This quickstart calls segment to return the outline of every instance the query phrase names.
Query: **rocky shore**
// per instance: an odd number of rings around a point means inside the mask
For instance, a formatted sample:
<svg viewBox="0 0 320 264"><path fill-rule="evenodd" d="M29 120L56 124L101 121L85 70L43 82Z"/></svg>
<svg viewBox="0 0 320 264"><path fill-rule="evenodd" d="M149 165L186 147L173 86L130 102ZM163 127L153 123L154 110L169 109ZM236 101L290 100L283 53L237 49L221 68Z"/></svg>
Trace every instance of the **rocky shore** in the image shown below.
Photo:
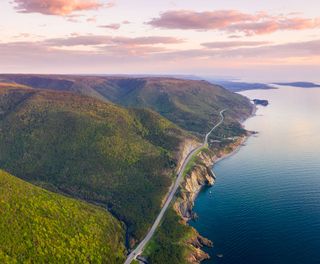
<svg viewBox="0 0 320 264"><path fill-rule="evenodd" d="M193 211L194 202L201 189L206 186L212 186L215 182L216 177L211 167L219 160L235 152L244 142L250 134L248 131L248 134L235 140L231 143L221 148L213 148L211 147L202 151L198 154L194 165L186 175L181 187L178 197L173 205L174 209L181 218L185 225L188 221L196 217ZM187 258L188 263L197 264L211 257L201 249L204 247L212 247L213 243L209 240L203 237L194 229L194 234L187 242L190 249L191 247L191 252Z"/></svg>

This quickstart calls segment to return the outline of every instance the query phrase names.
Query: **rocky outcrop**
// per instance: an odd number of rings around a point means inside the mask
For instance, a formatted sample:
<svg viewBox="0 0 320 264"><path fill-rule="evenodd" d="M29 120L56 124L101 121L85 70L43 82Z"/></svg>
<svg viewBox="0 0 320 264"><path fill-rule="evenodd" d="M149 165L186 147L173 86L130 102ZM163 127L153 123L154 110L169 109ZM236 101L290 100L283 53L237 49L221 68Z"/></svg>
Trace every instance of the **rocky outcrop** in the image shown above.
<svg viewBox="0 0 320 264"><path fill-rule="evenodd" d="M202 250L199 248L195 248L192 253L187 258L188 263L192 264L196 264L200 263L205 260L210 258L210 256Z"/></svg>
<svg viewBox="0 0 320 264"><path fill-rule="evenodd" d="M255 105L269 106L267 105L269 105L269 101L268 100L254 99L253 101Z"/></svg>
<svg viewBox="0 0 320 264"><path fill-rule="evenodd" d="M211 151L205 151L207 152L202 151L198 156L199 157L197 162L191 170L186 176L184 181L181 186L180 196L177 201L174 205L175 210L182 216L185 221L190 220L193 216L192 208L193 208L195 200L199 192L203 186L208 185L208 186L213 185L215 180L215 176L211 168L212 164L213 164L216 157Z"/></svg>
<svg viewBox="0 0 320 264"><path fill-rule="evenodd" d="M179 147L179 151L177 151L175 159L177 162L177 171L180 171L181 167L182 167L183 163L187 156L190 152L201 144L200 142L195 139L197 138L193 138L189 137L191 138L185 138L182 142ZM167 193L163 198L161 202L161 207L162 207L167 199L171 189L173 187L174 183L173 181Z"/></svg>
<svg viewBox="0 0 320 264"><path fill-rule="evenodd" d="M184 180L181 186L180 194L174 205L174 208L182 218L186 221L190 220L194 215L192 211L194 204L194 202L200 190L205 186L210 186L214 184L216 177L214 173L211 168L216 161L222 158L235 151L244 141L247 137L240 137L236 139L236 140L215 152L209 149L205 149L198 154L195 164L191 169L186 175Z"/></svg>
<svg viewBox="0 0 320 264"><path fill-rule="evenodd" d="M194 202L200 190L205 186L210 186L214 184L216 177L211 168L216 161L233 152L243 143L246 137L240 137L231 143L226 145L225 147L219 148L219 151L214 152L210 149L206 149L199 153L194 165L186 175L180 189L180 193L174 204L174 209L182 218L186 225L187 221L195 217L193 210ZM212 247L213 243L209 240L203 237L194 229L194 235L187 242L192 250L187 258L187 261L192 264L198 264L204 260L205 260L211 257L200 248L205 247Z"/></svg>
<svg viewBox="0 0 320 264"><path fill-rule="evenodd" d="M213 245L213 243L209 240L205 238L198 234L196 230L194 230L195 234L194 237L190 238L187 242L192 249L190 253L187 258L188 263L197 264L204 260L209 259L210 257L208 254L201 250L202 247L212 247Z"/></svg>

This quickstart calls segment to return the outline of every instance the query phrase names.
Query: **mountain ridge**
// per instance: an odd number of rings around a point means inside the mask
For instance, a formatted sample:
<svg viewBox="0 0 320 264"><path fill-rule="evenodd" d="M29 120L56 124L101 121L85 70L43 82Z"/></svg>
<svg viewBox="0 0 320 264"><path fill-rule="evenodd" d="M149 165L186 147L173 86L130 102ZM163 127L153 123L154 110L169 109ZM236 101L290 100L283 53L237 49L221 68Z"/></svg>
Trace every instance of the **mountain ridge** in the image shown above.
<svg viewBox="0 0 320 264"><path fill-rule="evenodd" d="M212 84L207 81L201 80L187 80L175 78L163 77L143 77L91 76L53 75L0 75L0 79L25 85L29 85L35 88L70 91L76 93L93 97L104 101L108 101L126 107L149 108L159 113L163 116L182 128L198 135L204 135L210 128L213 124L219 120L219 110L229 108L229 117L226 121L226 125L234 125L244 118L250 116L252 109L251 105L248 99L225 89L221 86ZM61 89L60 82L65 81L70 84ZM48 82L47 87L42 87Z"/></svg>

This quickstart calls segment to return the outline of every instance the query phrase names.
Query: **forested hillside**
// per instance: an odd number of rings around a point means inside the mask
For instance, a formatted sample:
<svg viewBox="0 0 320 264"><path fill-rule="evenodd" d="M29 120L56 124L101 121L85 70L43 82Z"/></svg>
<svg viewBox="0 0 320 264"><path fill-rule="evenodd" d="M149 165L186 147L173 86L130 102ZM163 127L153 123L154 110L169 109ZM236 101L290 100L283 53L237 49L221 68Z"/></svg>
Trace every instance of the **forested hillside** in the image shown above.
<svg viewBox="0 0 320 264"><path fill-rule="evenodd" d="M42 89L52 89L62 91L70 91L85 95L89 95L98 99L110 101L123 106L130 107L149 108L159 113L180 127L192 132L204 135L219 118L219 111L223 109L228 109L228 113L226 121L224 125L225 130L229 130L239 126L237 121L248 117L252 111L252 107L248 99L240 95L227 90L220 86L211 84L207 81L195 80L185 80L172 78L152 77L139 78L137 77L83 76L27 75L1 75L0 78L12 82Z"/></svg>
<svg viewBox="0 0 320 264"><path fill-rule="evenodd" d="M21 178L54 191L64 193L90 201L100 203L108 209L127 224L129 234L138 239L142 237L154 219L159 210L161 202L173 180L179 147L183 139L190 137L183 131L159 115L148 110L136 109L126 109L88 97L62 92L9 87L0 89L0 167Z"/></svg>
<svg viewBox="0 0 320 264"><path fill-rule="evenodd" d="M0 263L118 263L123 263L125 258L126 251L124 246L125 238L125 231L124 226L108 212L102 208L41 189L19 179L1 170L0 172Z"/></svg>

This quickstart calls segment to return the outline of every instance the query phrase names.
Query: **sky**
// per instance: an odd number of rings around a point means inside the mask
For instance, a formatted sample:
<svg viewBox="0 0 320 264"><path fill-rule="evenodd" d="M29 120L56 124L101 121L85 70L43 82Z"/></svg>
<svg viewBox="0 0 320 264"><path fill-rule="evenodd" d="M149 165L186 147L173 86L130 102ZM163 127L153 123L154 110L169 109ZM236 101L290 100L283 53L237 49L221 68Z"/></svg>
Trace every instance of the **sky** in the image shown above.
<svg viewBox="0 0 320 264"><path fill-rule="evenodd" d="M0 72L5 73L87 74L181 74L207 76L222 78L228 77L259 81L320 81L320 2L316 0L275 0L263 1L241 0L165 0L159 1L139 0L0 0Z"/></svg>

